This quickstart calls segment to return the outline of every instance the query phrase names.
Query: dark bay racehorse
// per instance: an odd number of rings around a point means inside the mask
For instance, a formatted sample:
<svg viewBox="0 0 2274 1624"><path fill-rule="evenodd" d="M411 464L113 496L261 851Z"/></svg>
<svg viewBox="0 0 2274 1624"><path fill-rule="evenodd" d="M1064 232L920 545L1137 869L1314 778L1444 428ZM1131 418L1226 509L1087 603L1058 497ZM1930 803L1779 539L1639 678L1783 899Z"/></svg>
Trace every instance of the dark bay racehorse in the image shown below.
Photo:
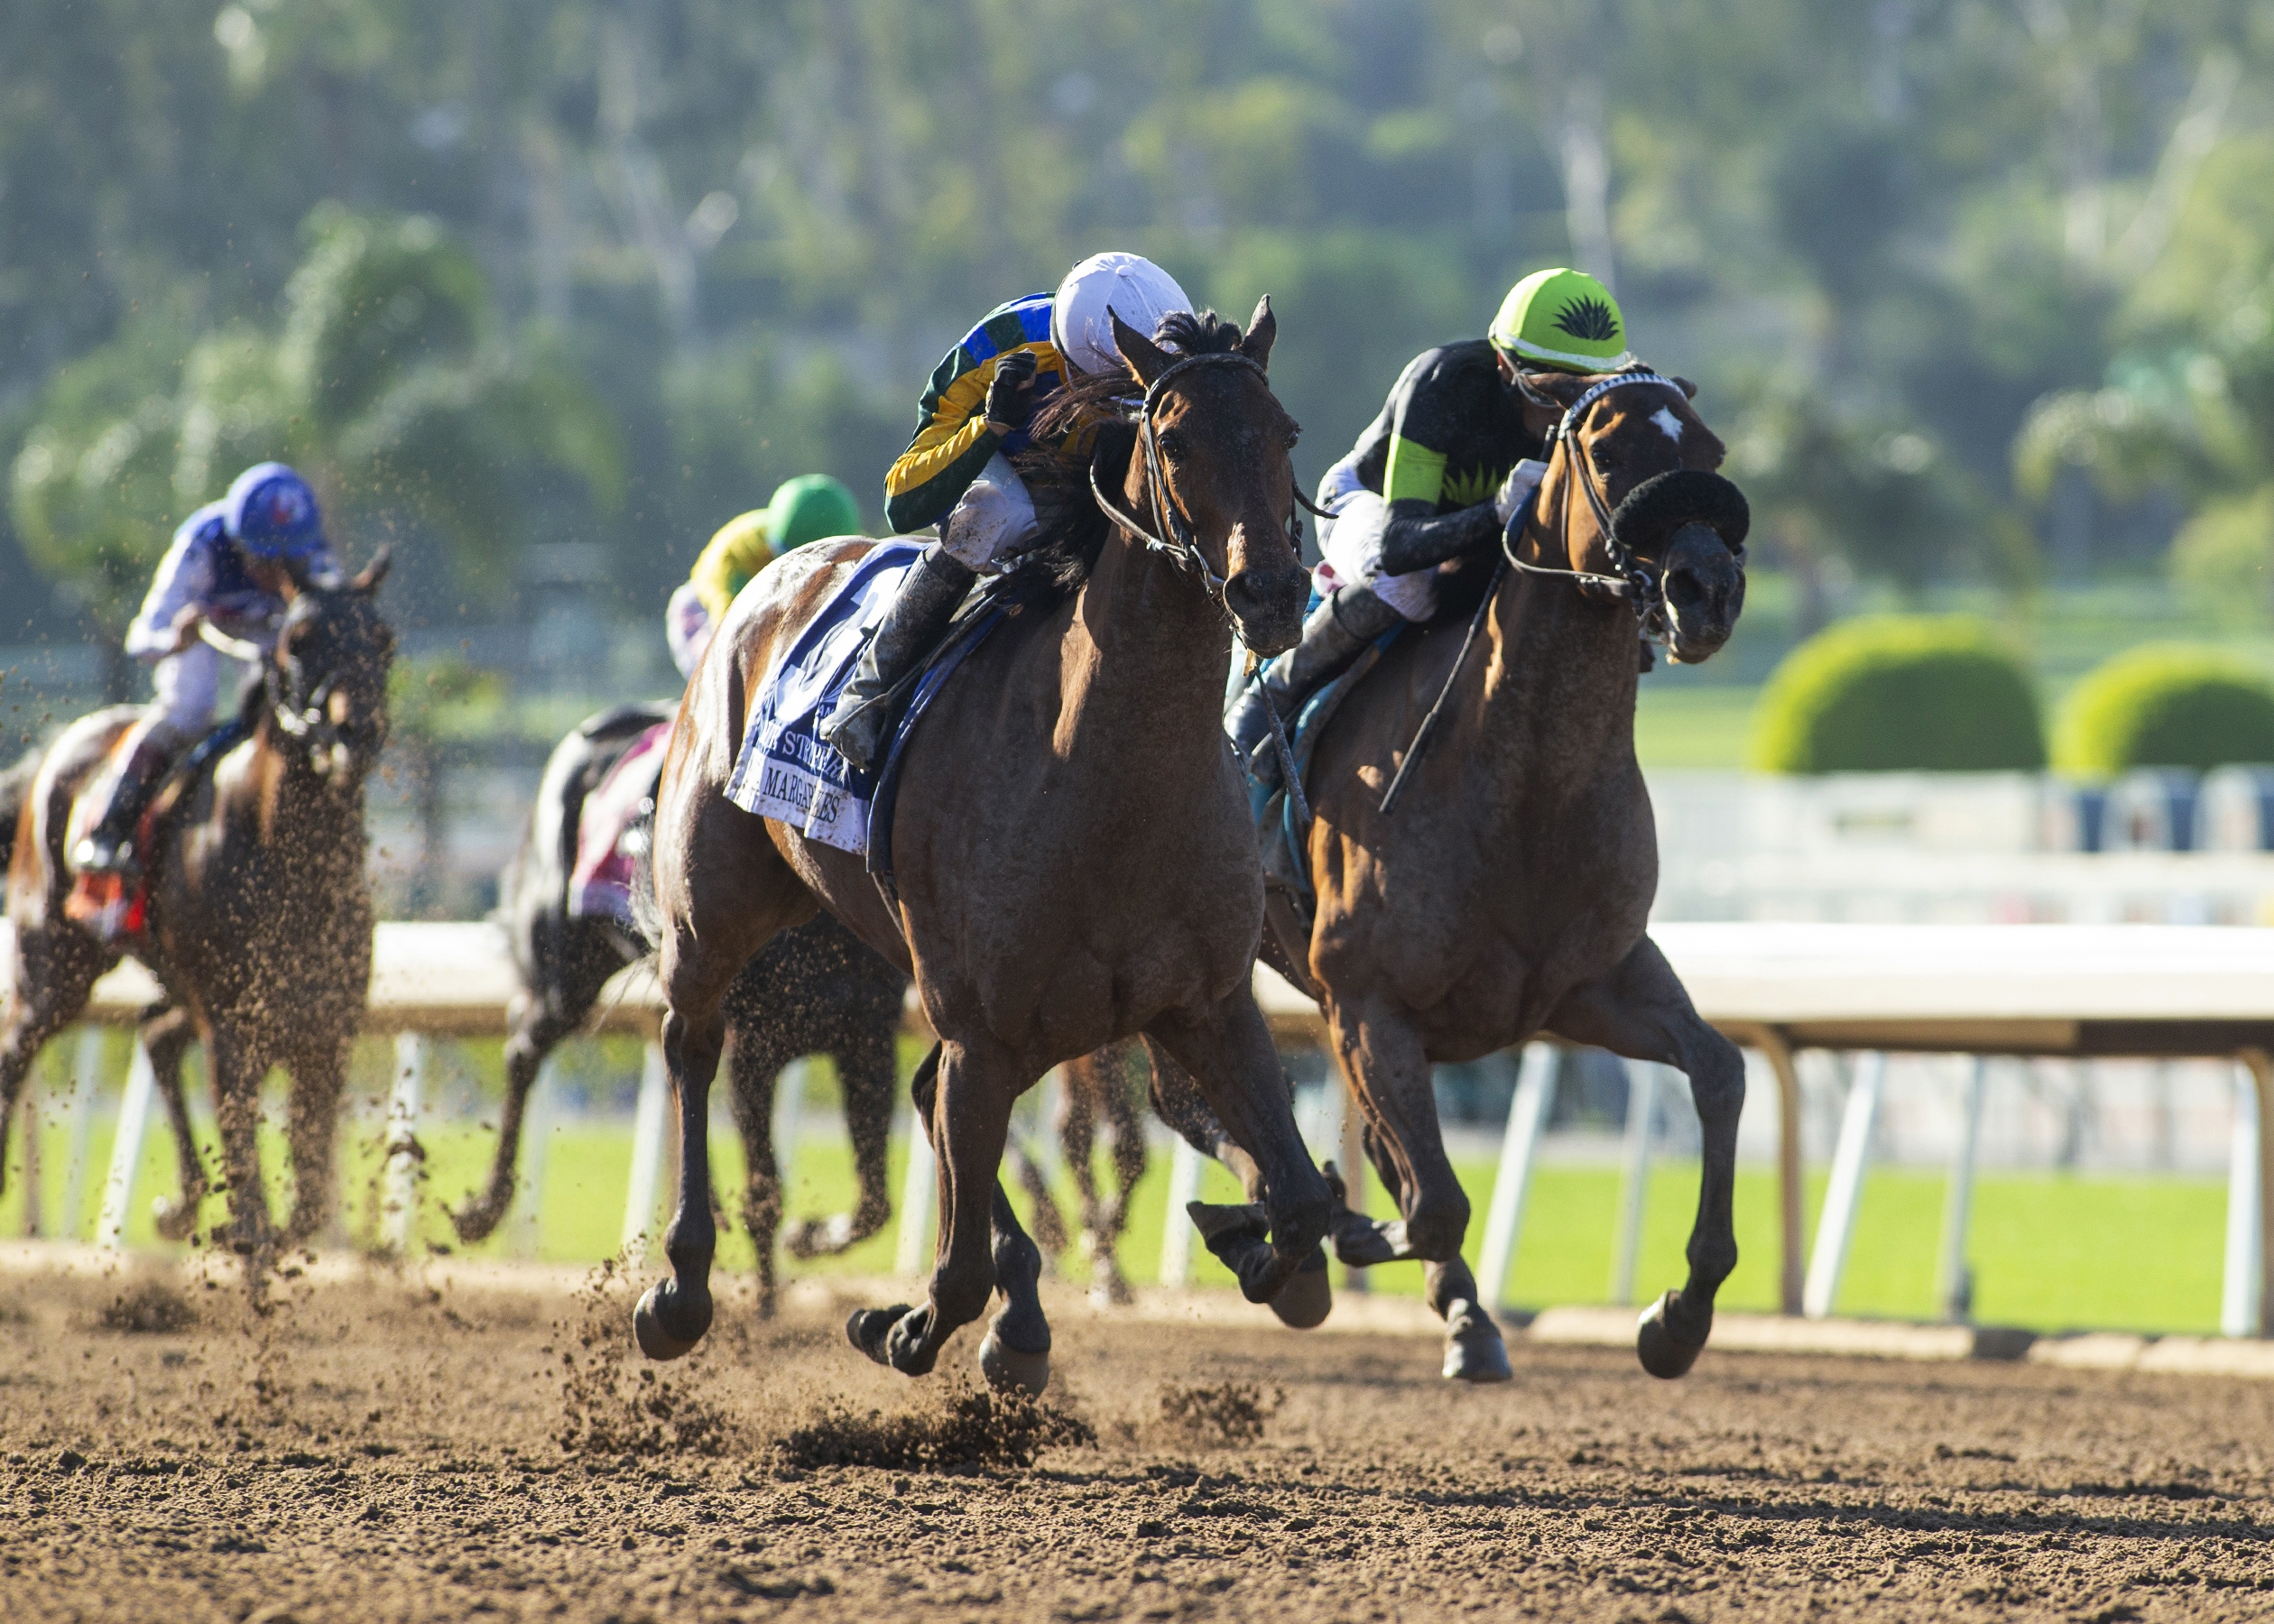
<svg viewBox="0 0 2274 1624"><path fill-rule="evenodd" d="M1594 378L1547 372L1521 377L1538 431L1557 433L1544 485L1477 615L1399 637L1324 730L1308 776L1314 810L1305 856L1318 903L1308 931L1285 893L1273 892L1265 955L1322 1004L1337 1056L1364 1111L1366 1149L1401 1214L1387 1225L1340 1214L1334 1244L1345 1263L1424 1260L1430 1304L1448 1322L1447 1375L1484 1380L1509 1374L1503 1345L1459 1250L1471 1209L1444 1151L1429 1066L1474 1058L1546 1033L1680 1068L1688 1075L1703 1130L1703 1173L1687 1282L1649 1309L1638 1330L1641 1361L1664 1378L1687 1371L1708 1336L1715 1290L1736 1263L1730 1203L1744 1069L1738 1050L1705 1023L1645 929L1658 877L1654 818L1632 739L1638 680L1636 597L1681 662L1707 659L1730 637L1743 598L1744 502L1716 473L1724 448L1691 409L1688 385L1643 374ZM1437 731L1389 813L1382 805L1424 717L1446 688L1471 623L1476 638L1446 696Z"/></svg>
<svg viewBox="0 0 2274 1624"><path fill-rule="evenodd" d="M787 1064L808 1054L827 1054L837 1066L859 1191L853 1212L791 1225L787 1250L800 1259L839 1252L881 1230L890 1213L886 1158L895 1074L894 1055L908 978L825 915L776 937L744 968L725 999L735 1116L747 1155L743 1214L757 1250L760 1315L772 1313L782 1197L772 1138L773 1097L778 1075ZM670 722L671 706L626 705L593 716L560 742L549 759L522 843L504 877L501 907L521 987L509 1010L505 1104L493 1165L484 1191L452 1215L459 1238L470 1243L486 1237L505 1214L514 1194L514 1172L528 1094L548 1054L585 1022L611 976L650 950L631 927L608 918L571 916L568 898L584 800L650 728Z"/></svg>
<svg viewBox="0 0 2274 1624"><path fill-rule="evenodd" d="M1243 1260L1243 1287L1253 1301L1274 1297L1324 1234L1330 1199L1296 1131L1286 1080L1249 983L1262 923L1262 882L1243 784L1220 732L1221 695L1233 628L1259 652L1288 648L1299 634L1307 582L1289 538L1295 426L1270 392L1264 369L1275 328L1266 302L1247 332L1211 317L1164 322L1163 346L1115 322L1119 351L1145 392L1138 421L1101 426L1091 466L1099 511L1069 507L1029 568L1083 563L1078 586L1007 620L939 692L909 748L892 833L898 891L889 903L862 860L740 810L725 798L759 680L868 549L858 539L812 544L772 565L735 603L682 704L659 792L655 854L667 1053L680 1106L682 1187L665 1245L674 1273L642 1297L634 1327L651 1357L680 1355L708 1328L714 1231L707 1180L707 1099L726 1036L725 997L745 961L776 933L826 907L871 946L911 970L940 1045L918 1074L914 1098L939 1158L940 1241L928 1304L857 1312L847 1331L864 1352L911 1375L929 1371L950 1333L979 1316L996 1289L1007 1299L980 1350L989 1379L1039 1389L1047 1377L1048 1327L1034 1290L1040 1262L996 1182L1013 1100L1053 1065L1143 1031L1183 1062L1229 1134L1260 1166L1271 1239Z"/></svg>
<svg viewBox="0 0 2274 1624"><path fill-rule="evenodd" d="M169 1214L171 1231L186 1233L205 1184L180 1100L180 1060L192 1035L205 1043L213 1078L234 1245L256 1291L278 1243L256 1157L260 1085L272 1066L282 1066L292 1079L289 1127L296 1194L284 1243L305 1241L330 1219L334 1192L333 1136L350 1045L365 1012L374 923L365 874L365 783L387 738L386 684L395 641L373 597L388 565L384 552L345 587L291 585L277 645L245 702L245 735L161 803L145 930L131 947L162 982L169 1001L145 1023L154 1071L176 1129L186 1199ZM136 711L114 707L74 723L46 752L15 814L6 900L15 944L5 1031L0 1031L0 1134L39 1047L82 1012L95 981L122 956L63 914L71 881L61 857L70 806Z"/></svg>

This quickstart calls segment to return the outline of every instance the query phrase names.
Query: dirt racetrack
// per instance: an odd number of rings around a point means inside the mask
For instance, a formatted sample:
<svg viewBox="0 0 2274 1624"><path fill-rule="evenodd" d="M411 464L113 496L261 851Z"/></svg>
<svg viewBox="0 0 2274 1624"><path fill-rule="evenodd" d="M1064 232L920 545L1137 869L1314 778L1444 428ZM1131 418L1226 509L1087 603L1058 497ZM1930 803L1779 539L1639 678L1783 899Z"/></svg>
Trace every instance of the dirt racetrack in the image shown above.
<svg viewBox="0 0 2274 1624"><path fill-rule="evenodd" d="M2263 1619L2274 1614L2274 1382L1709 1352L1686 1381L1653 1382L1622 1352L1513 1343L1514 1382L1474 1390L1442 1382L1427 1340L1108 1319L1058 1295L1055 1407L993 1407L970 1384L971 1333L922 1384L865 1364L842 1341L836 1310L809 1299L763 1327L729 1294L707 1348L669 1370L627 1360L626 1293L619 1284L572 1299L376 1275L343 1283L291 1282L267 1319L249 1315L234 1292L122 1278L0 1278L0 1613L11 1619Z"/></svg>

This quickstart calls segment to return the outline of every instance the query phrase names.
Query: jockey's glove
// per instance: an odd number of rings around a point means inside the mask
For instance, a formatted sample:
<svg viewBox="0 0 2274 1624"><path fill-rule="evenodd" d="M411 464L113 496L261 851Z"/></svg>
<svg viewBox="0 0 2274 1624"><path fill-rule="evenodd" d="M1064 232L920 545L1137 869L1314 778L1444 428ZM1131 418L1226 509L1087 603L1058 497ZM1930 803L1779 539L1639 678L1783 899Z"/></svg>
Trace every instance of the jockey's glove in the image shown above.
<svg viewBox="0 0 2274 1624"><path fill-rule="evenodd" d="M1536 459L1525 459L1517 463L1496 493L1493 508L1500 523L1504 531L1511 519L1527 507L1545 477L1548 465Z"/></svg>
<svg viewBox="0 0 2274 1624"><path fill-rule="evenodd" d="M1001 357L990 383L984 401L984 419L989 424L1014 433L1026 428L1034 411L1034 382L1038 359L1031 350L1020 349Z"/></svg>

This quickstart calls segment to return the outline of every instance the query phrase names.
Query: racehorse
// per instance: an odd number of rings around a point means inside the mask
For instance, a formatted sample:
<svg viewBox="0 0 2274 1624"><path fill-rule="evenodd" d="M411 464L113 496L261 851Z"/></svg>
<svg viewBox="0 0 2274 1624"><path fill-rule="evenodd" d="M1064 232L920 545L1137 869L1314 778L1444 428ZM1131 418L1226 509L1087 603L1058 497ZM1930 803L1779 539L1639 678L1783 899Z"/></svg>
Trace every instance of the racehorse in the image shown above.
<svg viewBox="0 0 2274 1624"><path fill-rule="evenodd" d="M861 539L809 544L772 565L736 601L682 704L659 789L654 854L666 1053L679 1102L681 1182L665 1249L674 1271L641 1298L634 1330L651 1358L681 1355L707 1330L715 1233L707 1184L707 1100L725 1038L724 997L750 955L823 905L878 951L910 969L939 1044L917 1073L914 1102L938 1155L940 1232L928 1303L855 1312L847 1334L870 1357L913 1376L930 1370L948 1335L979 1316L996 1289L1006 1298L980 1350L988 1379L1038 1391L1047 1379L1049 1332L1035 1289L1040 1260L997 1182L1012 1102L1051 1066L1142 1031L1182 1060L1226 1130L1260 1167L1270 1233L1237 1264L1249 1299L1270 1301L1324 1235L1330 1198L1295 1129L1289 1088L1249 983L1262 925L1262 885L1243 787L1220 731L1221 695L1233 631L1261 654L1290 648L1299 634L1308 583L1292 544L1294 424L1271 392L1265 369L1276 326L1265 300L1246 332L1213 316L1169 318L1158 344L1115 320L1118 351L1143 395L1133 420L1098 425L1087 470L1090 502L1065 503L1021 567L1064 586L1021 606L970 652L903 749L890 899L858 856L743 811L726 797L758 684L870 549Z"/></svg>
<svg viewBox="0 0 2274 1624"><path fill-rule="evenodd" d="M387 739L386 688L395 641L374 598L389 564L385 551L343 587L288 584L286 611L272 654L207 629L208 638L259 669L235 725L242 734L164 789L149 819L158 835L149 868L145 922L130 945L168 994L143 1023L154 1072L175 1125L185 1199L166 1215L171 1232L186 1233L206 1184L181 1103L179 1063L192 1034L205 1044L215 1091L233 1248L246 1259L248 1284L256 1295L279 1245L256 1156L260 1084L273 1065L291 1076L289 1129L296 1194L282 1241L301 1244L329 1221L334 1197L333 1136L351 1042L365 1014L374 921L365 873L365 783ZM0 807L0 818L13 832L6 907L15 933L6 1022L0 1033L0 1135L39 1048L83 1010L95 983L123 954L65 916L64 837L72 804L137 711L114 706L72 724L45 752L19 807Z"/></svg>
<svg viewBox="0 0 2274 1624"><path fill-rule="evenodd" d="M1654 818L1632 736L1639 677L1637 617L1684 664L1708 659L1731 635L1743 600L1744 500L1716 469L1724 448L1691 407L1692 385L1638 370L1594 377L1530 372L1520 378L1535 430L1553 438L1548 471L1521 531L1508 538L1472 615L1400 634L1323 727L1309 770L1312 817L1301 850L1317 904L1309 920L1285 890L1272 891L1264 956L1321 1003L1336 1055L1363 1107L1366 1150L1401 1215L1385 1224L1339 1213L1334 1245L1345 1264L1423 1260L1430 1305L1447 1323L1447 1376L1491 1380L1509 1374L1502 1341L1459 1250L1471 1209L1443 1149L1429 1066L1474 1058L1546 1033L1680 1068L1688 1075L1703 1132L1702 1179L1685 1285L1664 1295L1641 1319L1637 1349L1646 1370L1669 1379L1687 1371L1707 1339L1716 1288L1736 1264L1731 1189L1744 1070L1737 1049L1703 1021L1645 928L1658 879ZM1434 711L1437 734L1416 741Z"/></svg>
<svg viewBox="0 0 2274 1624"><path fill-rule="evenodd" d="M808 1258L842 1251L881 1230L890 1213L886 1159L894 1079L894 1047L908 979L826 915L781 935L746 965L726 996L734 1111L747 1158L743 1215L757 1250L759 1314L772 1313L782 1198L772 1138L772 1100L778 1075L787 1063L810 1053L827 1054L836 1063L855 1164L858 1195L853 1212L793 1223L785 1241L792 1256ZM524 835L504 881L501 907L521 987L509 1008L505 1104L491 1171L485 1190L451 1215L459 1239L471 1244L489 1235L509 1209L527 1097L547 1055L586 1020L611 975L650 951L633 922L602 912L575 913L569 902L581 815L589 796L654 727L670 727L670 706L626 705L593 716L560 742L548 761Z"/></svg>

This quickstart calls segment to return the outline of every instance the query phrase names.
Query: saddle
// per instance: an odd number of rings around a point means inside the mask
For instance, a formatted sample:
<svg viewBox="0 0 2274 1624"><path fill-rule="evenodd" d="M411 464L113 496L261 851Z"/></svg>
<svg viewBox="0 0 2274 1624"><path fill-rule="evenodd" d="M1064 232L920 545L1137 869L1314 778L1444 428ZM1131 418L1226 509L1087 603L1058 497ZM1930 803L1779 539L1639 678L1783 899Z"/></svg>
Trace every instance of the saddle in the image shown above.
<svg viewBox="0 0 2274 1624"><path fill-rule="evenodd" d="M64 902L65 918L91 929L106 941L140 941L146 937L148 904L162 847L159 837L169 818L221 755L249 734L249 729L241 718L233 716L210 727L189 750L183 752L159 780L135 821L134 850L142 855L139 879L131 884L120 872L78 873ZM106 767L126 742L129 734L124 730L105 757Z"/></svg>
<svg viewBox="0 0 2274 1624"><path fill-rule="evenodd" d="M668 719L649 725L585 797L578 817L575 856L566 903L569 917L604 919L636 930L633 905L633 883L638 860L650 846L655 796L671 725Z"/></svg>

